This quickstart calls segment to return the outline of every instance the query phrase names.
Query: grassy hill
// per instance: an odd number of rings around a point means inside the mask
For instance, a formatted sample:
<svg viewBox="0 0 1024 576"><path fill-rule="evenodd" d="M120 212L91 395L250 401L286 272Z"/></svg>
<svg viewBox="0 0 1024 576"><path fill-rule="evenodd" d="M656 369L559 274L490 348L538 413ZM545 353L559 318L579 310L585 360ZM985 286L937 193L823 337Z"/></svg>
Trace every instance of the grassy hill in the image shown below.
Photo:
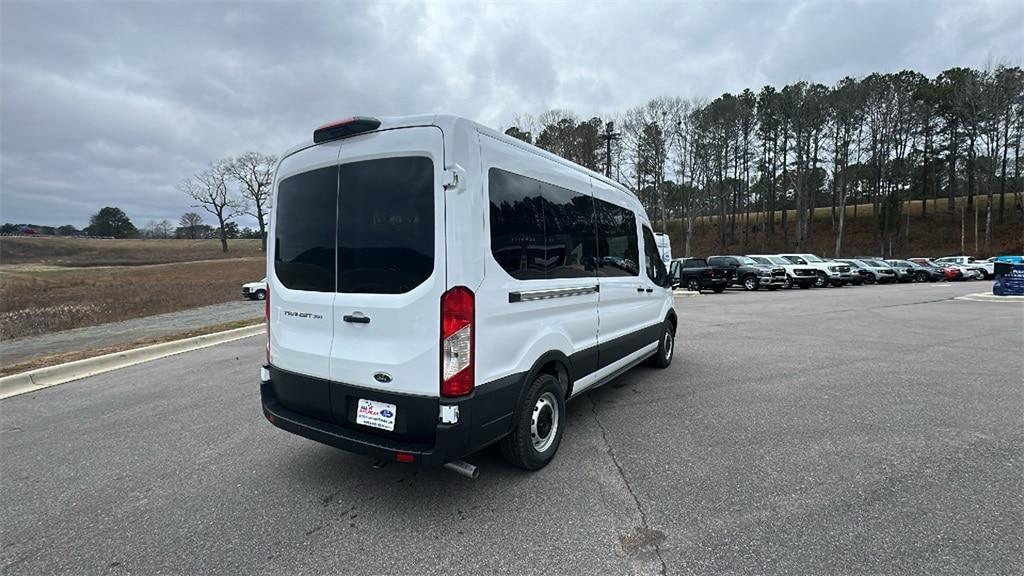
<svg viewBox="0 0 1024 576"><path fill-rule="evenodd" d="M936 257L961 253L961 208L967 198L958 198L957 211L952 221L946 211L946 200L928 201L927 214L922 216L921 201L905 202L899 237L893 234L890 251L893 257ZM734 239L722 247L719 237L718 218L714 216L700 218L695 222L691 256L728 253L777 253L796 249L794 213L791 209L788 214L789 243L784 242L780 211L775 214L776 236L765 241L762 231L762 222L767 215L752 212L748 218L741 214L737 219ZM1016 209L1014 196L1008 194L1004 224L998 224L998 200L994 199L993 214L992 254L985 254L984 238L986 197L976 197L977 233L975 237L975 211L968 210L964 216L964 253L979 256L1024 253L1024 221ZM847 206L842 255L877 255L880 249L871 204ZM816 208L811 226L811 238L804 250L822 255L835 256L835 238L830 207ZM684 256L685 224L677 219L669 221L668 227L674 257ZM727 240L729 221L726 217ZM655 226L661 225L656 219Z"/></svg>

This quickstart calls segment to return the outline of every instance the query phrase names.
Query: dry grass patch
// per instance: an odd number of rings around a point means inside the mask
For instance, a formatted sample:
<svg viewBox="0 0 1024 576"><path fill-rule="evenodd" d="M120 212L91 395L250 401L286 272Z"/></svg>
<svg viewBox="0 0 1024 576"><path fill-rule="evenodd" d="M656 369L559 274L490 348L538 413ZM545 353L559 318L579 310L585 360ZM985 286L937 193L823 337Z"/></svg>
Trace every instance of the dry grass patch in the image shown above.
<svg viewBox="0 0 1024 576"><path fill-rule="evenodd" d="M0 339L17 338L182 310L241 299L241 284L261 279L265 274L265 260L261 257L130 267L96 268L67 268L13 267L0 271Z"/></svg>
<svg viewBox="0 0 1024 576"><path fill-rule="evenodd" d="M229 240L229 253L222 253L219 240L149 239L98 239L2 237L0 241L0 264L41 264L79 267L102 266L128 266L221 259L260 257L264 255L260 240Z"/></svg>

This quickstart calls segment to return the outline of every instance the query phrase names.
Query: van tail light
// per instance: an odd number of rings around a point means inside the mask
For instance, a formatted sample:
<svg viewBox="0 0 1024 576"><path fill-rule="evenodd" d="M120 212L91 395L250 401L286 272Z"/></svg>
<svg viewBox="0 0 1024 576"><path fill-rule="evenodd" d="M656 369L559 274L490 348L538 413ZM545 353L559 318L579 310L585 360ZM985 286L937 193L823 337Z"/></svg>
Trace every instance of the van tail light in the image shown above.
<svg viewBox="0 0 1024 576"><path fill-rule="evenodd" d="M271 361L270 354L270 286L268 282L266 287L265 298L265 318L267 330L266 334L265 357L267 366Z"/></svg>
<svg viewBox="0 0 1024 576"><path fill-rule="evenodd" d="M463 396L472 392L475 385L474 378L474 327L475 305L473 292L466 287L456 286L444 293L441 298L441 378L440 395L447 397Z"/></svg>

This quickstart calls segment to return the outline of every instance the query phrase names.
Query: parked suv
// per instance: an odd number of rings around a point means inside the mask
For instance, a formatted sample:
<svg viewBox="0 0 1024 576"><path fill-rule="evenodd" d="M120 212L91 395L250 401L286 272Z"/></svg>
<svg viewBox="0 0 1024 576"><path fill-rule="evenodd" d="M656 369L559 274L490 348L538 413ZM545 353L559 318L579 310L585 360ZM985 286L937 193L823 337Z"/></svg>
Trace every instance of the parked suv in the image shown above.
<svg viewBox="0 0 1024 576"><path fill-rule="evenodd" d="M885 260L880 260L880 262L889 266L894 270L898 282L905 283L917 281L921 281L922 276L917 276L917 271L913 264L908 261L887 259Z"/></svg>
<svg viewBox="0 0 1024 576"><path fill-rule="evenodd" d="M849 267L843 264L827 262L813 254L803 253L797 254L778 254L795 264L809 266L816 269L818 277L815 287L825 287L830 285L836 287L850 283L851 279L851 273Z"/></svg>
<svg viewBox="0 0 1024 576"><path fill-rule="evenodd" d="M871 278L867 282L873 284L893 283L897 281L896 272L889 266L883 262L870 259L861 258L859 259L853 259L871 274ZM846 262L850 262L852 259L840 259L840 261Z"/></svg>
<svg viewBox="0 0 1024 576"><path fill-rule="evenodd" d="M817 282L817 276L816 271L813 267L796 265L782 257L771 255L749 255L747 256L762 265L783 267L786 272L786 282L783 288L789 288L795 285L803 289L809 288Z"/></svg>
<svg viewBox="0 0 1024 576"><path fill-rule="evenodd" d="M729 284L733 270L728 268L716 268L709 266L706 260L701 258L682 258L671 261L670 275L673 288L683 286L691 291L698 292L709 289L717 293L722 293Z"/></svg>
<svg viewBox="0 0 1024 576"><path fill-rule="evenodd" d="M677 322L669 281L647 214L635 196L615 181L464 118L438 115L382 119L355 117L320 126L310 140L286 152L276 168L267 259L267 355L261 374L262 409L276 427L326 444L384 460L473 471L461 458L496 442L507 460L518 467L535 471L554 458L568 421L565 402L645 361L662 368L672 363Z"/></svg>
<svg viewBox="0 0 1024 576"><path fill-rule="evenodd" d="M760 264L749 257L729 255L730 256L712 256L707 259L708 264L713 267L720 267L733 270L730 279L731 284L742 286L745 290L753 291L763 287L773 291L786 285L786 270L780 266Z"/></svg>

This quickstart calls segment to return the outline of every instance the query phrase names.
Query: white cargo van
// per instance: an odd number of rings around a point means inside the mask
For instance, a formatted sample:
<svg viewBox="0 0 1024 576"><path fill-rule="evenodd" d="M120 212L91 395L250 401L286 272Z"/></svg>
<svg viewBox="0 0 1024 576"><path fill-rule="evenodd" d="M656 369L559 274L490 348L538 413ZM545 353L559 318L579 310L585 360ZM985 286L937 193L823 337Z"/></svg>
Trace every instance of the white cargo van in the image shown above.
<svg viewBox="0 0 1024 576"><path fill-rule="evenodd" d="M677 319L665 270L647 216L636 198L617 183L565 160L463 118L448 116L416 116L384 119L354 117L324 125L313 132L313 139L286 152L277 167L267 257L267 358L261 377L262 404L267 420L283 429L333 446L387 460L434 466L454 461L499 440L505 457L520 468L539 469L555 455L566 423L565 401L646 360L661 368L671 363Z"/></svg>

